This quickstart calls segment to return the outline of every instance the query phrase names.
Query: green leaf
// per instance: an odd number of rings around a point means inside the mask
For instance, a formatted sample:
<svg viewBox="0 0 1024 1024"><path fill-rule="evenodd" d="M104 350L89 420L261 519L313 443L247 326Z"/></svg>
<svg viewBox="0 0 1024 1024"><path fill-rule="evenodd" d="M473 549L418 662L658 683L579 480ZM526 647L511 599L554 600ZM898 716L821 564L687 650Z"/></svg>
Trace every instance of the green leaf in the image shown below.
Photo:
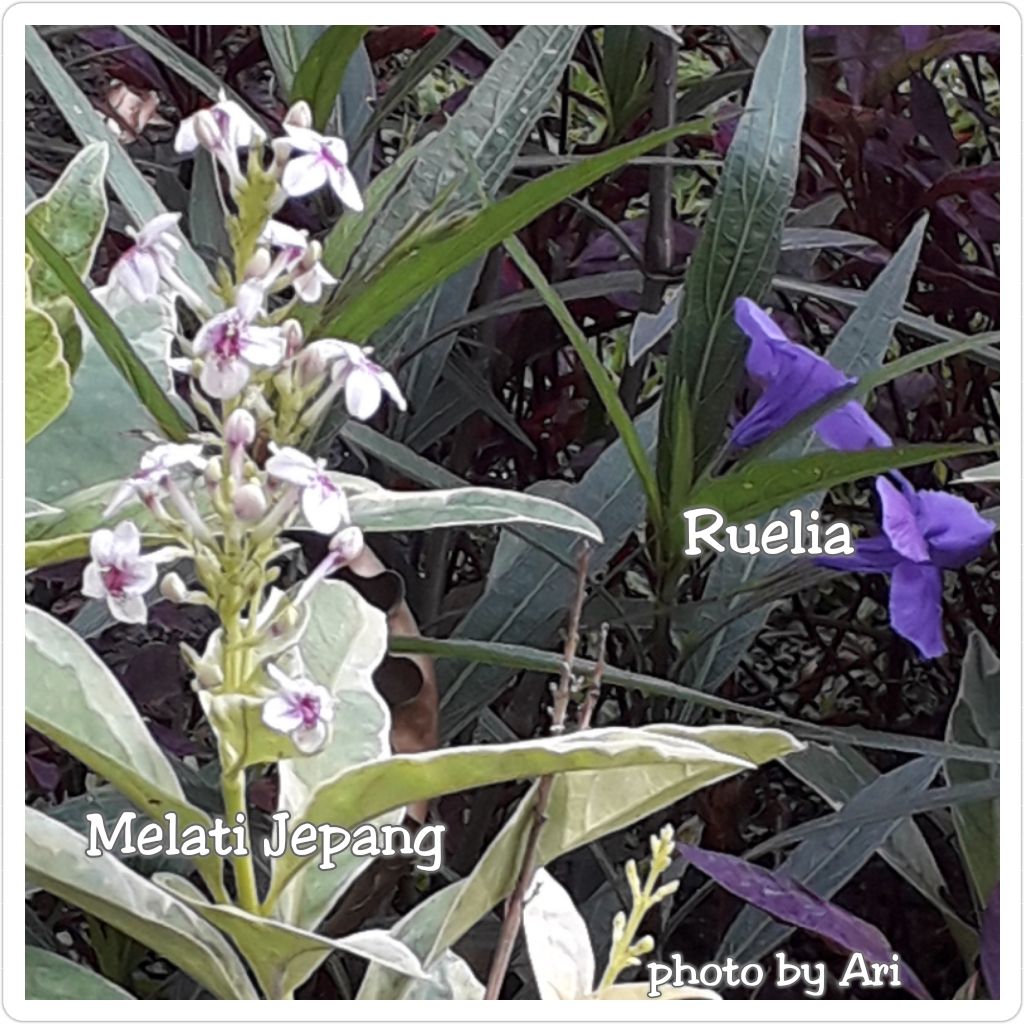
<svg viewBox="0 0 1024 1024"><path fill-rule="evenodd" d="M51 317L31 304L31 294L27 292L25 312L25 430L27 442L38 435L66 409L71 400L71 378L70 369L63 355L61 340L56 325Z"/></svg>
<svg viewBox="0 0 1024 1024"><path fill-rule="evenodd" d="M167 211L157 194L122 146L111 133L88 99L49 49L36 30L29 26L26 30L26 60L63 115L68 125L83 145L98 141L109 143L110 153L107 180L125 208L138 226ZM221 308L212 276L182 234L177 232L183 244L177 259L177 266L186 282L214 309Z"/></svg>
<svg viewBox="0 0 1024 1024"><path fill-rule="evenodd" d="M485 56L493 60L500 55L501 49L495 41L482 26L470 25L453 25L446 27L477 49Z"/></svg>
<svg viewBox="0 0 1024 1024"><path fill-rule="evenodd" d="M576 579L576 547L571 538L541 535L538 531L517 530L519 535L505 534L500 538L484 591L456 627L453 636L466 639L528 643L540 647L552 640L564 623L565 610L571 601ZM618 440L608 447L575 485L549 481L534 489L573 507L594 522L606 540L591 551L589 569L592 576L601 572L643 520L645 505L643 490L623 443ZM439 675L442 734L449 739L476 717L510 683L509 671L487 665L445 665ZM643 413L635 423L647 452L653 448L657 409Z"/></svg>
<svg viewBox="0 0 1024 1024"><path fill-rule="evenodd" d="M644 153L694 129L688 124L653 133L550 173L527 184L480 211L450 221L433 231L416 236L415 244L406 246L400 254L346 282L346 298L339 313L321 329L326 334L363 341L439 283L462 269L548 209ZM430 154L427 148L417 166ZM366 244L372 248L372 231ZM402 203L392 202L390 209Z"/></svg>
<svg viewBox="0 0 1024 1024"><path fill-rule="evenodd" d="M734 775L743 768L729 763L735 757L751 768L800 749L786 732L730 726L718 726L687 730L670 725L629 731L640 734L665 730L665 736L688 737L694 753L682 756L678 764L649 763L642 768L607 765L600 771L578 771L554 776L545 822L536 850L536 865L541 868L563 854L629 826L709 784ZM535 824L536 783L467 877L429 897L391 929L431 969L438 959L492 908L509 895L519 875L527 839ZM371 967L358 998L403 998L405 981Z"/></svg>
<svg viewBox="0 0 1024 1024"><path fill-rule="evenodd" d="M95 142L84 147L66 167L51 190L26 210L26 225L30 224L63 256L78 278L83 279L88 276L107 220L107 205L104 185L109 155L108 144ZM35 303L41 306L60 298L65 292L59 277L29 244L27 248L34 257L30 276Z"/></svg>
<svg viewBox="0 0 1024 1024"><path fill-rule="evenodd" d="M65 957L34 946L27 946L25 950L25 998L30 1000L45 999L90 1000L134 1000L134 996L101 975Z"/></svg>
<svg viewBox="0 0 1024 1024"><path fill-rule="evenodd" d="M837 485L888 471L990 450L992 446L985 445L944 443L907 445L848 452L834 451L818 452L793 459L768 460L751 464L735 472L708 482L690 495L691 507L712 507L721 512L727 521L738 522L752 520L768 510L777 508L807 494L828 489Z"/></svg>
<svg viewBox="0 0 1024 1024"><path fill-rule="evenodd" d="M76 832L31 807L26 807L25 863L27 881L105 921L178 966L218 999L256 999L256 994L237 955L222 936L182 902L110 856L87 857L87 841Z"/></svg>
<svg viewBox="0 0 1024 1024"><path fill-rule="evenodd" d="M918 758L880 776L850 799L836 817L835 824L798 844L779 868L786 876L800 883L822 898L829 899L853 877L903 820L901 804L926 790L936 775L940 762L935 758ZM794 931L794 927L778 922L750 905L741 910L728 929L719 949L718 956L732 955L738 963L756 962L785 940ZM875 814L890 809L889 818L869 824L846 824L845 817L855 818L865 810Z"/></svg>
<svg viewBox="0 0 1024 1024"><path fill-rule="evenodd" d="M187 801L175 771L149 731L125 690L92 649L69 628L41 610L26 606L26 722L118 788L142 812L153 817L174 811L183 825L211 826L210 817ZM196 858L196 865L210 884L219 888L222 866L217 856Z"/></svg>
<svg viewBox="0 0 1024 1024"><path fill-rule="evenodd" d="M135 392L169 440L181 442L189 435L189 425L158 383L150 370L130 345L112 317L91 294L62 255L41 235L32 223L26 221L26 236L29 243L41 260L57 277L106 355Z"/></svg>
<svg viewBox="0 0 1024 1024"><path fill-rule="evenodd" d="M386 931L375 929L355 933L344 938L328 938L269 918L257 916L232 905L212 904L188 881L176 875L166 874L156 877L159 884L208 922L227 934L245 957L268 999L291 998L296 987L301 984L335 951L348 952L414 978L425 978L419 960L410 950Z"/></svg>
<svg viewBox="0 0 1024 1024"><path fill-rule="evenodd" d="M998 750L1000 732L999 703L1000 664L998 657L980 632L972 630L962 665L958 694L947 724L946 739L951 742L981 745ZM952 814L963 860L971 879L976 905L984 906L999 878L999 800L985 800L952 808ZM998 767L946 761L944 770L950 785L998 779Z"/></svg>
<svg viewBox="0 0 1024 1024"><path fill-rule="evenodd" d="M678 780L687 779L695 787L753 765L741 755L721 752L701 742L699 733L676 726L649 726L637 728L603 728L542 739L483 746L469 746L411 755L395 756L344 771L321 785L312 795L304 816L314 822L328 821L343 827L353 826L392 808L480 786L555 773L644 766L674 766ZM289 852L278 859L267 902L271 906L302 865L302 859Z"/></svg>
<svg viewBox="0 0 1024 1024"><path fill-rule="evenodd" d="M562 503L533 495L485 487L467 487L455 489L422 492L371 490L353 496L349 503L351 520L365 532L396 532L462 526L496 525L514 523L551 527L571 532L599 543L603 540L600 529L586 516Z"/></svg>
<svg viewBox="0 0 1024 1024"><path fill-rule="evenodd" d="M291 103L306 99L312 109L314 126L319 132L325 129L338 95L347 65L368 30L369 26L335 25L325 29L308 51L297 70L289 90Z"/></svg>
<svg viewBox="0 0 1024 1024"><path fill-rule="evenodd" d="M649 513L655 522L660 520L661 506L654 469L632 420L622 401L615 383L563 301L550 285L540 268L517 238L511 236L504 240L504 246L519 268L542 297L579 357L604 407L605 411L628 452L633 468L643 485Z"/></svg>
<svg viewBox="0 0 1024 1024"><path fill-rule="evenodd" d="M689 441L680 435L691 429L694 464L699 474L720 442L741 372L745 347L741 333L733 322L733 304L740 295L758 300L770 283L778 255L785 217L795 190L805 98L802 26L779 26L774 28L758 63L745 110L732 141L701 238L687 271L679 321L670 346L659 433L658 459L659 481L664 499L681 491L672 481L677 453ZM681 425L674 414L685 385L692 411L689 423ZM680 511L681 506L664 510L667 518Z"/></svg>
<svg viewBox="0 0 1024 1024"><path fill-rule="evenodd" d="M386 655L387 629L385 616L345 583L330 579L316 588L309 599L309 621L299 646L309 676L328 688L337 697L336 728L326 749L311 757L291 758L278 764L279 792L277 810L289 812L295 820L301 820L312 792L327 779L350 767L390 755L391 714L373 683L373 672ZM332 870L320 870L314 862L305 863L283 894L274 911L279 918L302 929L315 930L342 893L371 862L365 857L355 857L347 850L335 857ZM401 810L377 822L400 824Z"/></svg>

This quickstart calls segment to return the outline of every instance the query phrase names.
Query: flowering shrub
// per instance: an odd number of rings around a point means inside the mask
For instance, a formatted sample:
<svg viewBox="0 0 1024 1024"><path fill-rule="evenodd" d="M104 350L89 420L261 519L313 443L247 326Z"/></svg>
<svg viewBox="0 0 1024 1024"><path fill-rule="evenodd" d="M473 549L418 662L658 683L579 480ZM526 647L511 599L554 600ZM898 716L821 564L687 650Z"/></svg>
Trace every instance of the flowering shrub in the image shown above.
<svg viewBox="0 0 1024 1024"><path fill-rule="evenodd" d="M381 120L352 114L376 89L356 76L391 37L385 28L369 47L365 27L264 27L257 37L288 101L272 114L211 81L173 32L132 26L123 35L146 61L176 52L186 82L205 81L202 107L183 95L167 146L189 186L188 220L164 207L146 176L96 117L71 124L84 146L26 215L27 568L73 576L74 614L36 596L26 608L29 750L64 751L90 774L82 797L33 790L25 821L30 900L55 899L88 915L74 958L30 950L28 988L38 997L45 972L112 997L164 996L146 949L173 966L183 990L222 999L317 997L479 999L535 991L544 999L645 999L674 947L665 944L711 890L681 873L687 861L745 903L715 954L760 962L797 927L853 957L893 958L903 946L831 899L877 850L954 928L973 982L975 946L992 996L992 918L998 919L996 658L984 639L944 614L944 587L988 553L998 522L963 486L991 471L992 431L936 437L887 413L886 389L931 366L998 365L997 336L945 328L905 309L931 222L920 216L876 263L865 292L775 274L781 256L866 250L862 235L793 218L806 111L804 35L796 26L772 29L739 93L727 75L692 109L673 92L704 60L667 26L604 28L580 49L580 26L527 26L503 42L473 25L415 38L429 56L469 43L492 61L460 103L447 103L441 130L368 159ZM892 639L895 666L960 682L937 736L851 715L841 683L866 673L836 624L798 603L860 585L861 574L888 578L857 620L867 637ZM104 630L142 646L172 614L190 628L173 632L190 693L175 695L189 726L175 747L95 638ZM774 607L791 599L809 633L826 630L824 661L838 684L804 701L805 664L779 645L777 692L748 694L742 670ZM673 191L673 163L651 161L649 197L632 204L638 157L677 145L716 152L713 195ZM912 816L949 806L970 912L948 906L950 887ZM505 187L528 136L550 116L562 81L564 133L553 168L514 189ZM800 784L834 809L822 822L749 824L742 803L776 804ZM93 111L34 29L27 56L61 109ZM690 795L775 761L771 774L738 781L723 816L717 791L689 805L711 825L676 824ZM600 841L603 878L591 889L550 865ZM413 877L378 915L363 905L397 855ZM562 249L516 233L579 216L594 223ZM525 366L506 332L519 320L542 353ZM718 981L666 987L667 998L717 999ZM115 250L108 187L129 219L127 249ZM500 359L515 365L528 401L489 376ZM496 909L501 929L481 955L470 931ZM517 671L555 675L550 696L509 680ZM851 541L841 556L816 546L821 532L839 527ZM926 999L932 980L906 966L905 994ZM547 465L550 483L526 490L522 464ZM929 342L890 357L897 328ZM796 329L787 295L819 302ZM702 550L689 527L704 514L717 523ZM526 783L495 808L486 787ZM458 333L480 325L481 364ZM495 454L494 427L515 438L513 455ZM338 952L360 976L333 977ZM422 545L390 542L423 531L434 531ZM886 751L885 773L859 751ZM529 968L512 959L522 930ZM644 272L620 269L620 247ZM621 852L626 885L610 873ZM610 74L637 65L636 82ZM506 527L495 548L485 527Z"/></svg>

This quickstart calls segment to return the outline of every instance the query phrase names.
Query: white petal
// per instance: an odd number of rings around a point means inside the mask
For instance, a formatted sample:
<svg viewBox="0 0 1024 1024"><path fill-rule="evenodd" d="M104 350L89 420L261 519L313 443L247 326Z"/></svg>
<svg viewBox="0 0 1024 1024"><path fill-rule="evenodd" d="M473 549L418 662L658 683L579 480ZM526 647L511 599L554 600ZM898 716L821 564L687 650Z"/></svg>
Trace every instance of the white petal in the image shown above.
<svg viewBox="0 0 1024 1024"><path fill-rule="evenodd" d="M162 236L176 227L182 215L174 212L165 212L154 217L145 223L138 231L137 240L142 247L148 248L160 242L180 246L180 240L173 236L163 240Z"/></svg>
<svg viewBox="0 0 1024 1024"><path fill-rule="evenodd" d="M381 386L375 375L371 372L356 366L350 370L345 382L345 399L348 412L358 420L368 420L376 413L380 405L382 395Z"/></svg>
<svg viewBox="0 0 1024 1024"><path fill-rule="evenodd" d="M198 355L203 355L212 349L221 338L225 329L233 324L237 318L236 313L232 310L228 310L213 317L200 327L193 340L193 350Z"/></svg>
<svg viewBox="0 0 1024 1024"><path fill-rule="evenodd" d="M271 476L302 487L307 487L315 481L318 472L315 462L306 454L292 447L284 446L267 460L265 466L266 470Z"/></svg>
<svg viewBox="0 0 1024 1024"><path fill-rule="evenodd" d="M139 595L145 594L156 584L158 576L158 570L155 563L145 558L139 558L127 565L127 577L123 589L125 594L130 595L134 594Z"/></svg>
<svg viewBox="0 0 1024 1024"><path fill-rule="evenodd" d="M250 364L261 366L274 366L282 360L284 353L284 341L280 328L247 326L240 340L240 349L242 357Z"/></svg>
<svg viewBox="0 0 1024 1024"><path fill-rule="evenodd" d="M355 179L347 169L329 167L328 174L331 186L344 206L356 212L361 212L365 207Z"/></svg>
<svg viewBox="0 0 1024 1024"><path fill-rule="evenodd" d="M303 490L302 499L302 509L306 519L312 529L321 534L333 534L338 531L347 511L347 502L344 495L340 490L327 491L321 488L317 482Z"/></svg>
<svg viewBox="0 0 1024 1024"><path fill-rule="evenodd" d="M283 733L290 733L302 724L302 713L295 707L290 697L282 694L275 694L264 702L261 716L264 724L272 730Z"/></svg>
<svg viewBox="0 0 1024 1024"><path fill-rule="evenodd" d="M111 541L111 555L115 563L128 562L138 558L141 547L141 538L138 528L133 522L127 520L118 524L113 531Z"/></svg>
<svg viewBox="0 0 1024 1024"><path fill-rule="evenodd" d="M195 114L182 121L174 140L173 149L178 153L192 153L198 148L199 144L195 131Z"/></svg>
<svg viewBox="0 0 1024 1024"><path fill-rule="evenodd" d="M348 161L348 149L346 144L341 138L335 137L323 137L322 144L328 151L335 161L343 165L347 165Z"/></svg>
<svg viewBox="0 0 1024 1024"><path fill-rule="evenodd" d="M225 399L234 397L242 391L250 377L249 367L243 360L237 359L223 362L211 357L204 363L200 376L200 385L207 395L214 398Z"/></svg>
<svg viewBox="0 0 1024 1024"><path fill-rule="evenodd" d="M283 126L293 147L301 152L318 153L323 148L325 141L323 136L311 129L287 123Z"/></svg>
<svg viewBox="0 0 1024 1024"><path fill-rule="evenodd" d="M343 358L350 362L354 356L360 353L360 348L353 343L327 338L318 340L305 347L304 351L315 350L320 357L326 361Z"/></svg>
<svg viewBox="0 0 1024 1024"><path fill-rule="evenodd" d="M306 195L322 187L328 181L328 166L319 154L309 154L292 159L285 167L282 177L282 186L287 194L294 197Z"/></svg>
<svg viewBox="0 0 1024 1024"><path fill-rule="evenodd" d="M160 283L160 268L153 253L137 246L133 258L134 267L147 297L154 297L159 293Z"/></svg>
<svg viewBox="0 0 1024 1024"><path fill-rule="evenodd" d="M297 275L293 281L293 286L298 297L307 303L314 303L320 300L323 289L323 282L316 272L317 268L315 266Z"/></svg>
<svg viewBox="0 0 1024 1024"><path fill-rule="evenodd" d="M106 597L106 589L103 584L101 573L100 569L96 562L90 562L85 568L83 573L81 589L84 596L96 599Z"/></svg>
<svg viewBox="0 0 1024 1024"><path fill-rule="evenodd" d="M256 143L265 141L266 133L258 123L235 101L228 99L222 99L216 104L216 108L228 116L227 141L232 148L246 148Z"/></svg>
<svg viewBox="0 0 1024 1024"><path fill-rule="evenodd" d="M328 738L328 726L323 720L319 720L312 727L294 729L290 735L296 747L301 753L308 754L316 753L325 745Z"/></svg>
<svg viewBox="0 0 1024 1024"><path fill-rule="evenodd" d="M270 219L261 235L261 240L274 247L298 247L305 250L308 243L307 233L277 220Z"/></svg>
<svg viewBox="0 0 1024 1024"><path fill-rule="evenodd" d="M387 371L378 369L377 378L381 386L391 399L399 410L404 412L407 407L406 401L397 383L392 375Z"/></svg>
<svg viewBox="0 0 1024 1024"><path fill-rule="evenodd" d="M236 293L236 308L239 315L247 322L251 322L261 313L265 297L263 288L258 280L247 280L239 287Z"/></svg>
<svg viewBox="0 0 1024 1024"><path fill-rule="evenodd" d="M114 540L113 530L108 529L99 529L92 534L90 540L90 553L93 561L102 566L111 564L113 556Z"/></svg>
<svg viewBox="0 0 1024 1024"><path fill-rule="evenodd" d="M109 280L115 285L121 288L136 302L143 303L149 296L144 283L139 273L134 257L135 249L133 248L124 254L115 264L110 271Z"/></svg>
<svg viewBox="0 0 1024 1024"><path fill-rule="evenodd" d="M107 596L107 603L112 617L119 621L135 624L143 624L147 621L148 611L144 598L138 594L126 594L123 598L117 599L110 595Z"/></svg>

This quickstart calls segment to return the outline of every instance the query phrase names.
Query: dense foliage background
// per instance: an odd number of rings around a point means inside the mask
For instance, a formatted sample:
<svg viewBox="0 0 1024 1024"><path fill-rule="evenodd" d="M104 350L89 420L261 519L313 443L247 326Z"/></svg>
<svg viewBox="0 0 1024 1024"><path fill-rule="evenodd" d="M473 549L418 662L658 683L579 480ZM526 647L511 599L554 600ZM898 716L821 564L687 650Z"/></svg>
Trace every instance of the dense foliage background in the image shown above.
<svg viewBox="0 0 1024 1024"><path fill-rule="evenodd" d="M607 538L592 554L579 653L593 658L605 623L609 666L655 679L623 686L610 673L593 718L599 725L708 720L709 708L672 698L672 684L811 723L943 739L970 634L978 630L998 650L999 582L996 546L957 575L945 598L949 656L926 662L888 626L884 578L793 569L718 579L703 565L667 593L644 539L644 505L622 448L580 360L544 301L504 249L496 244L372 336L380 360L396 371L410 399L411 415L325 432L321 447L333 468L369 473L392 488L484 483L560 497L596 520ZM591 28L519 55L498 84L485 76L516 39L516 27L389 26L355 37L337 102L355 173L365 187L471 101L491 139L472 187L494 198L559 167L688 118L693 128L653 155L637 157L536 216L518 235L615 377L624 407L649 439L663 382L671 317L766 36L765 29L709 26ZM821 351L924 213L931 215L891 358L943 340L999 328L999 40L986 27L807 28L807 89L796 191L769 297L790 335ZM43 28L43 43L110 126L168 208L185 212L185 231L202 257L218 251L211 164L181 160L172 148L173 127L224 83L271 125L283 118L297 65L288 48L310 46L301 29L190 27ZM391 611L394 633L558 649L575 581L572 542L546 536L541 551L521 535L468 529L382 538L375 550L387 568L367 596ZM920 814L910 841L891 843L909 789L887 794L890 821L819 833L772 845L759 862L774 867L793 855L803 883L880 928L937 999L953 997L969 976L957 929L978 919L946 811ZM580 905L600 954L622 894L617 865L645 852L648 835L669 820L710 849L739 855L832 809L822 788L777 765L711 788L639 825L562 858L555 873ZM193 789L201 793L212 750L178 653L181 640L197 645L211 626L206 611L158 603L146 628L111 624L79 595L80 562L31 573L28 599L79 629L123 682L163 746L194 769ZM386 663L377 683L393 708L398 749L541 735L546 727L551 664L522 667L510 653L480 648L467 658ZM901 376L876 392L873 415L892 436L915 443L998 440L998 362L972 353ZM762 921L730 932L740 902L691 869L660 919L648 921L660 959L678 950L696 964L715 957L725 943L739 960L755 959L780 944L797 959L844 962L815 937L783 928L766 938ZM143 962L164 997L189 995L195 984L110 936L100 943L79 912L41 893L27 911L35 943L68 946L115 978ZM43 60L35 60L26 98L27 184L33 194L45 194L80 143ZM432 812L449 827L444 880L468 874L525 789L524 782L442 798ZM70 824L93 802L82 765L30 730L26 742L27 794ZM422 899L436 880L386 866L369 872L332 921L338 933L358 922L390 923ZM375 215L398 228L454 232L474 203L471 187L460 208L390 204ZM867 489L840 484L827 494L823 514L865 526L875 520ZM335 956L300 995L333 998L352 994L357 968ZM111 196L111 224L93 269L97 284L125 246L132 213ZM320 236L341 213L330 193L287 207L289 221ZM479 976L485 978L500 919L493 913L457 947ZM897 749L849 749L863 786L906 760ZM906 471L917 487L944 486L980 460L968 457ZM531 997L530 969L517 953L504 994ZM997 484L959 485L981 508L997 505ZM273 779L264 778L249 795L257 807L272 810ZM789 998L766 987L756 998Z"/></svg>

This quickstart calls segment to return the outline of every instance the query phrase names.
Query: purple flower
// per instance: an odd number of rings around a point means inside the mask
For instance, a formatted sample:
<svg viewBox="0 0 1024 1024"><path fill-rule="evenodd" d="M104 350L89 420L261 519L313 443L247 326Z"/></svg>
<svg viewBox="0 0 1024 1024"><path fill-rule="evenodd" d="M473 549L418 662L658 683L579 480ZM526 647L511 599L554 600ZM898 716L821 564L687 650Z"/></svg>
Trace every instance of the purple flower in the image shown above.
<svg viewBox="0 0 1024 1024"><path fill-rule="evenodd" d="M272 664L267 666L268 674L278 686L278 692L268 698L263 705L262 718L265 725L272 730L290 735L300 753L311 754L317 752L326 744L329 734L329 724L334 719L335 700L332 694L324 687L305 677L291 678Z"/></svg>
<svg viewBox="0 0 1024 1024"><path fill-rule="evenodd" d="M194 341L194 352L204 360L199 383L210 397L224 399L232 398L240 393L248 382L253 367L274 367L281 361L284 355L284 338L280 328L256 326L252 322L259 311L260 291L244 286L239 289L237 306L213 317L198 332Z"/></svg>
<svg viewBox="0 0 1024 1024"><path fill-rule="evenodd" d="M735 317L737 324L750 339L746 362L747 370L762 390L750 411L736 425L731 438L733 445L750 447L776 432L800 414L826 397L855 384L857 380L836 369L826 360L808 349L789 340L775 322L751 300L743 297L736 300ZM857 401L850 401L829 413L816 423L814 429L824 444L839 450L853 451L871 447L889 447L893 442Z"/></svg>
<svg viewBox="0 0 1024 1024"><path fill-rule="evenodd" d="M127 232L135 238L135 244L120 257L110 271L109 282L122 289L137 303L159 294L162 280L176 281L174 270L175 257L182 244L181 239L173 233L180 218L180 213L165 213L156 216L143 225L136 234L130 226Z"/></svg>
<svg viewBox="0 0 1024 1024"><path fill-rule="evenodd" d="M97 599L105 599L110 613L116 620L127 623L145 623L147 619L147 608L144 596L155 585L158 575L157 564L176 558L182 552L171 548L164 548L146 555L141 554L141 535L133 522L121 522L114 530L102 529L93 532L90 541L91 560L83 572L82 592L85 596Z"/></svg>
<svg viewBox="0 0 1024 1024"><path fill-rule="evenodd" d="M285 167L282 177L282 186L289 196L296 197L305 195L329 184L344 206L356 212L363 210L364 206L357 184L347 165L348 157L347 145L340 138L324 136L311 129L297 125L285 123L284 127L293 148L304 154L291 159Z"/></svg>
<svg viewBox="0 0 1024 1024"><path fill-rule="evenodd" d="M995 525L986 519L965 498L936 491L916 491L901 474L895 474L899 487L881 476L876 483L882 509L882 534L859 542L853 555L815 559L818 565L844 570L887 573L891 575L890 598L890 620L895 631L913 643L924 658L938 657L946 652L942 622L943 569L960 569L984 550L995 531Z"/></svg>

